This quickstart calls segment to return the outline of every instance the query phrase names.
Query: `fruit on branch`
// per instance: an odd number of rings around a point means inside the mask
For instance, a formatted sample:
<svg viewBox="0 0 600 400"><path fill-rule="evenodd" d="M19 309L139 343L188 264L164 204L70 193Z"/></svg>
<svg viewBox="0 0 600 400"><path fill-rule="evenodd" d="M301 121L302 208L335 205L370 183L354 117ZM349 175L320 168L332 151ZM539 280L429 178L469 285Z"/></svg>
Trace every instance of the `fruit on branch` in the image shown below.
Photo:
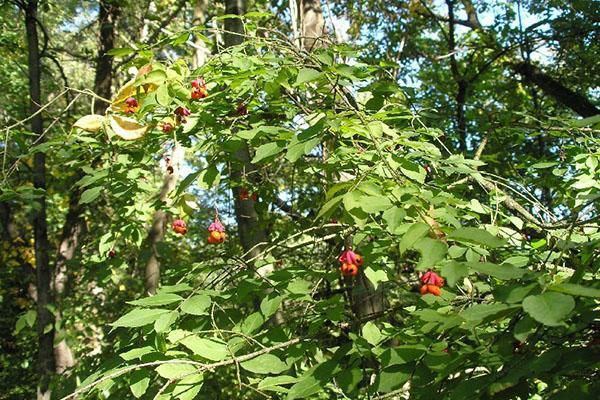
<svg viewBox="0 0 600 400"><path fill-rule="evenodd" d="M358 268L363 265L364 260L362 256L356 253L350 249L348 249L341 253L338 259L342 264L340 270L343 276L356 276L358 273Z"/></svg>
<svg viewBox="0 0 600 400"><path fill-rule="evenodd" d="M340 270L343 276L356 276L358 273L358 266L355 264L351 264L343 263L341 267L340 266Z"/></svg>
<svg viewBox="0 0 600 400"><path fill-rule="evenodd" d="M209 225L208 230L209 234L208 239L208 244L216 244L225 242L226 236L225 229L216 214L214 222Z"/></svg>
<svg viewBox="0 0 600 400"><path fill-rule="evenodd" d="M130 97L125 100L125 104L126 106L124 112L127 114L131 114L136 113L139 109L139 104L137 100L133 97Z"/></svg>
<svg viewBox="0 0 600 400"><path fill-rule="evenodd" d="M184 221L180 219L177 219L173 221L172 226L173 231L177 233L178 234L185 235L187 232L187 227L185 221Z"/></svg>
<svg viewBox="0 0 600 400"><path fill-rule="evenodd" d="M421 286L420 291L421 294L424 295L428 293L432 294L436 296L440 296L441 292L441 287L444 286L444 279L434 272L430 270L423 274L420 279L423 285Z"/></svg>
<svg viewBox="0 0 600 400"><path fill-rule="evenodd" d="M236 110L237 115L240 116L244 116L248 115L248 110L246 105L242 102L240 102L237 107Z"/></svg>
<svg viewBox="0 0 600 400"><path fill-rule="evenodd" d="M114 249L110 249L112 250L109 250L108 254L107 254L109 258L114 258L116 255L116 251Z"/></svg>
<svg viewBox="0 0 600 400"><path fill-rule="evenodd" d="M161 128L164 133L170 133L174 128L173 124L172 124L168 122L163 122Z"/></svg>
<svg viewBox="0 0 600 400"><path fill-rule="evenodd" d="M185 123L186 121L186 116L187 118L191 114L190 110L185 107L179 107L175 109L174 113L176 117L176 120L181 123Z"/></svg>
<svg viewBox="0 0 600 400"><path fill-rule="evenodd" d="M242 200L246 200L253 199L251 200L256 201L258 200L258 196L256 192L250 193L247 188L243 187L240 190L239 195L239 199Z"/></svg>
<svg viewBox="0 0 600 400"><path fill-rule="evenodd" d="M192 100L197 100L202 99L208 96L208 92L204 79L200 77L192 81L191 84L192 88L191 97Z"/></svg>

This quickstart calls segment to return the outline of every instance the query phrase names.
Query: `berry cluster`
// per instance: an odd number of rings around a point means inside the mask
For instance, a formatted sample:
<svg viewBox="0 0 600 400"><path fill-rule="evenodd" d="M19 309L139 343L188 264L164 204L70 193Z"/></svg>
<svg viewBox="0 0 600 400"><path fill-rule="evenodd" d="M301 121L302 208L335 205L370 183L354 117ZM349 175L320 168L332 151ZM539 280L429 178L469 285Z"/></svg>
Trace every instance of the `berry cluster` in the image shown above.
<svg viewBox="0 0 600 400"><path fill-rule="evenodd" d="M214 244L223 243L226 238L225 228L219 220L218 216L215 216L215 221L209 225L208 230L209 234L208 239L208 244Z"/></svg>
<svg viewBox="0 0 600 400"><path fill-rule="evenodd" d="M187 232L187 227L185 221L184 221L180 219L177 219L173 221L172 226L173 231L177 233L178 234L185 235Z"/></svg>
<svg viewBox="0 0 600 400"><path fill-rule="evenodd" d="M134 97L130 97L125 100L125 104L126 106L124 110L125 114L132 114L138 111L139 107L139 103Z"/></svg>
<svg viewBox="0 0 600 400"><path fill-rule="evenodd" d="M253 199L251 200L256 201L258 200L258 196L256 192L254 192L250 193L248 189L244 187L242 187L239 192L239 199L242 200L248 200Z"/></svg>
<svg viewBox="0 0 600 400"><path fill-rule="evenodd" d="M363 265L364 260L362 256L349 249L344 251L339 257L339 260L342 264L340 268L341 272L343 276L356 276L358 273L358 268Z"/></svg>
<svg viewBox="0 0 600 400"><path fill-rule="evenodd" d="M428 293L432 294L436 296L440 296L441 292L441 287L444 286L444 279L442 278L436 273L430 270L424 274L421 278L422 285L420 291L421 294L424 295Z"/></svg>
<svg viewBox="0 0 600 400"><path fill-rule="evenodd" d="M197 78L191 82L192 90L191 95L191 99L193 100L197 100L205 98L208 96L208 91L205 82L203 78Z"/></svg>

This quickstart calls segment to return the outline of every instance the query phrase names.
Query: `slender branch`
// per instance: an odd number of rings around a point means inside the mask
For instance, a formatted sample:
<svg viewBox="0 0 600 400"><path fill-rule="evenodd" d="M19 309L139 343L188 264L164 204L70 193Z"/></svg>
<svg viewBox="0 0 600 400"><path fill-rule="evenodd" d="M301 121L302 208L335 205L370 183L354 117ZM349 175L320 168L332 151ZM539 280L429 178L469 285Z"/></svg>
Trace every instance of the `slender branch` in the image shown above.
<svg viewBox="0 0 600 400"><path fill-rule="evenodd" d="M239 363L253 359L261 355L267 354L277 350L289 347L301 342L302 338L296 338L285 342L238 357L210 364L206 364L191 360L181 359L156 361L139 364L126 367L96 380L76 390L72 393L60 399L65 400L71 399L82 393L86 392L103 382L125 374L132 371L147 367L153 367L166 364L188 364L197 367L199 372L209 371L213 371L217 368Z"/></svg>

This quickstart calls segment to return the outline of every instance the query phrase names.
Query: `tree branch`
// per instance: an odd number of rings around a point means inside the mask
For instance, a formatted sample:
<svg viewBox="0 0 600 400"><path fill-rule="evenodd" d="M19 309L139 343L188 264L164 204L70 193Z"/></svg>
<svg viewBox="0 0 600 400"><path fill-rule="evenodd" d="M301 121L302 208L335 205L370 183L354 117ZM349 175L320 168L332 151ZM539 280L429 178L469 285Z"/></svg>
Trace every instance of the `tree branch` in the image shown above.
<svg viewBox="0 0 600 400"><path fill-rule="evenodd" d="M524 80L537 86L547 95L553 98L559 103L584 117L589 117L600 114L600 110L590 101L582 95L575 92L550 76L542 72L535 66L526 62L514 64L511 67L524 78Z"/></svg>

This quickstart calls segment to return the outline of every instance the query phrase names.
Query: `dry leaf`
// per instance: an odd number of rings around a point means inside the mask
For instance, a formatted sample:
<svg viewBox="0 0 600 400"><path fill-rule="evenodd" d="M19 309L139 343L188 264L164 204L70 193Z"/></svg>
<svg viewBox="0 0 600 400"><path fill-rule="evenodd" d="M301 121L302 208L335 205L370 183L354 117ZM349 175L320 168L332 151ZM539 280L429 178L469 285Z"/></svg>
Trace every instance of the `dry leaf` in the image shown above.
<svg viewBox="0 0 600 400"><path fill-rule="evenodd" d="M109 118L111 127L115 134L125 140L133 140L141 138L147 131L148 127L140 124L135 120L130 118L122 117L115 115L110 115Z"/></svg>
<svg viewBox="0 0 600 400"><path fill-rule="evenodd" d="M87 115L80 118L75 122L73 126L82 130L90 132L98 132L100 129L104 121L104 116L100 115Z"/></svg>

